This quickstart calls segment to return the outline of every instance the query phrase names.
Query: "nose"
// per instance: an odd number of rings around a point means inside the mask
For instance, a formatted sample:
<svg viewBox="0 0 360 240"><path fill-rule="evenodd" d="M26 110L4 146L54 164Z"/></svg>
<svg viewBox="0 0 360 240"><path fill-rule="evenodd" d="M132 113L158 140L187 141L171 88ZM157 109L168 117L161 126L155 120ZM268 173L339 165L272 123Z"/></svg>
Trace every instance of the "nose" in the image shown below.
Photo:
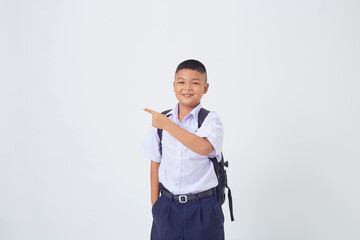
<svg viewBox="0 0 360 240"><path fill-rule="evenodd" d="M187 83L185 86L186 91L187 90L191 90L191 83Z"/></svg>

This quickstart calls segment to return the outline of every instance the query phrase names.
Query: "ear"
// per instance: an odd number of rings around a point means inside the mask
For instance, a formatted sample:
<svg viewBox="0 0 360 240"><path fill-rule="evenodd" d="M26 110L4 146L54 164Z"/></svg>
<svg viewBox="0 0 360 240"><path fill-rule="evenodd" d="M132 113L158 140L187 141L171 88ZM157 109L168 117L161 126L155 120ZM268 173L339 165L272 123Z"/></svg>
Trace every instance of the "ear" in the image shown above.
<svg viewBox="0 0 360 240"><path fill-rule="evenodd" d="M204 87L204 91L203 94L206 94L208 90L209 86L209 83L206 83Z"/></svg>
<svg viewBox="0 0 360 240"><path fill-rule="evenodd" d="M175 79L173 82L173 87L175 92Z"/></svg>

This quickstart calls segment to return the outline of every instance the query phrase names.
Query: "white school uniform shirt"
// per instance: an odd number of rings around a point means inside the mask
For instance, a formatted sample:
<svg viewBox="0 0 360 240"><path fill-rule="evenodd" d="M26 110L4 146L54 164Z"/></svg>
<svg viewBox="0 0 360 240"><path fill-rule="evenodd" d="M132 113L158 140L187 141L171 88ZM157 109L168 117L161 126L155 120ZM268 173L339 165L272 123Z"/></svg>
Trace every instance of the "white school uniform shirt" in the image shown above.
<svg viewBox="0 0 360 240"><path fill-rule="evenodd" d="M192 151L172 136L167 131L163 130L162 137L162 156L159 150L159 139L157 129L153 127L150 128L140 148L140 152L146 157L153 161L160 163L159 170L159 181L164 187L174 194L186 194L202 192L217 186L218 182L212 163L208 158L216 156L219 162L221 160L221 156L223 141L223 125L216 112L210 112L203 122L201 127L198 130L198 114L201 108L201 103L196 107L180 122L178 116L178 103L173 110L168 113L169 119L182 128L198 136L207 138L214 148L212 152L207 156L200 155Z"/></svg>

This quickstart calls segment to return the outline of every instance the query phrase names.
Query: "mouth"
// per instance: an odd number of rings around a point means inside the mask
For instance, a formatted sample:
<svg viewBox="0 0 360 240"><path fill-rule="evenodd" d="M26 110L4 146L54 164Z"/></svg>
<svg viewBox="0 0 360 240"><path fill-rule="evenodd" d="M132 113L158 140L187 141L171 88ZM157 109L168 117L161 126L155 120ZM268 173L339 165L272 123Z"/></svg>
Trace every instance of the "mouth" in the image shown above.
<svg viewBox="0 0 360 240"><path fill-rule="evenodd" d="M189 98L193 96L195 94L186 93L181 95L185 97L185 98Z"/></svg>

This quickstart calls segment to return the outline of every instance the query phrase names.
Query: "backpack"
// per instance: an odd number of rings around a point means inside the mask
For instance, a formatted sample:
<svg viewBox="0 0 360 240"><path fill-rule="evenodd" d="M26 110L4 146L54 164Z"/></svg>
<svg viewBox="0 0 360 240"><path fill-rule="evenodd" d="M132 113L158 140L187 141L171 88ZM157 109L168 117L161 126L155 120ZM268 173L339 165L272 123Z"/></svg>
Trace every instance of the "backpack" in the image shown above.
<svg viewBox="0 0 360 240"><path fill-rule="evenodd" d="M223 155L221 152L221 159L219 162L216 157L210 158L209 159L213 164L215 173L217 177L218 181L218 184L216 188L216 191L217 199L222 206L225 201L225 188L229 189L228 190L228 198L229 206L231 221L234 221L233 211L232 198L231 191L227 183L227 176L226 172L225 167L228 167L228 161L224 161ZM207 110L203 108L201 108L198 114L198 128L200 128L205 119L210 112L210 111ZM162 134L163 130L161 129L157 129L157 131L159 138L159 146L160 154L162 154ZM168 117L168 115L167 115L171 110L172 109L161 112Z"/></svg>

